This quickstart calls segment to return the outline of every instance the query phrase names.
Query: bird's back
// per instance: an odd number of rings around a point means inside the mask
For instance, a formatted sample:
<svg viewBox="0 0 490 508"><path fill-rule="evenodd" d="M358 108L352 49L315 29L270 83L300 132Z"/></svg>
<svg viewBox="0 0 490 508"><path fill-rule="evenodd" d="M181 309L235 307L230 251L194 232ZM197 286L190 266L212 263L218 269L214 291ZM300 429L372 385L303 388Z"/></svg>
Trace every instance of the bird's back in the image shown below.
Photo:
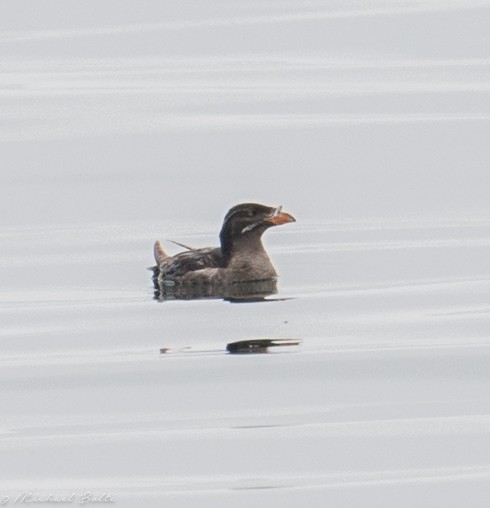
<svg viewBox="0 0 490 508"><path fill-rule="evenodd" d="M223 267L223 256L220 248L203 248L199 249L194 249L182 252L174 256L166 258L154 268L154 277L163 280L175 281L181 277L188 273L206 268L218 268Z"/></svg>

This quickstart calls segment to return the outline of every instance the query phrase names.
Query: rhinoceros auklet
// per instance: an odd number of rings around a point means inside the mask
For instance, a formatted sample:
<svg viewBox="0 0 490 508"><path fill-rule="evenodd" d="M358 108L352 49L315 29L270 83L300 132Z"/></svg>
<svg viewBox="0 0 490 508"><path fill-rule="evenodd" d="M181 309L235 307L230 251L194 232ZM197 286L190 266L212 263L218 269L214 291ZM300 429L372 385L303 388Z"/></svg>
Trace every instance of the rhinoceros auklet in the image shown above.
<svg viewBox="0 0 490 508"><path fill-rule="evenodd" d="M295 221L294 217L287 213L281 211L281 206L275 208L253 203L244 203L232 207L226 215L220 234L220 247L196 249L184 246L187 250L174 256L169 256L163 249L159 241L155 242L154 253L157 264L153 269L154 274L153 278L155 283L164 286L178 284L207 285L229 284L238 282L271 279L276 278L277 274L262 244L261 236L269 227L284 224Z"/></svg>

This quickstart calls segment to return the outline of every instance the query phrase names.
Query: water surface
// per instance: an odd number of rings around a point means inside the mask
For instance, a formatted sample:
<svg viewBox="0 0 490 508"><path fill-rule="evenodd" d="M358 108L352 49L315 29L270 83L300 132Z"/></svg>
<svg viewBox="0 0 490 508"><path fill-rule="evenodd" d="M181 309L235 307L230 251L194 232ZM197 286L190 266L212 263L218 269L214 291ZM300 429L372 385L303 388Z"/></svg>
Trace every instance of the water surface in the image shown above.
<svg viewBox="0 0 490 508"><path fill-rule="evenodd" d="M299 2L144 2L141 8L128 10L116 2L68 4L54 1L41 6L15 0L0 21L0 140L2 159L0 178L0 404L1 494L13 498L26 490L41 494L110 493L118 506L316 506L487 507L489 484L490 209L488 204L489 116L488 6L486 2ZM150 271L153 241L171 239L198 247L215 246L223 216L231 206L248 200L283 206L298 222L266 232L264 241L280 276L275 301L237 304L221 300L155 301ZM228 355L226 343L249 338L302 339L302 346L264 355ZM160 355L163 346L181 353Z"/></svg>

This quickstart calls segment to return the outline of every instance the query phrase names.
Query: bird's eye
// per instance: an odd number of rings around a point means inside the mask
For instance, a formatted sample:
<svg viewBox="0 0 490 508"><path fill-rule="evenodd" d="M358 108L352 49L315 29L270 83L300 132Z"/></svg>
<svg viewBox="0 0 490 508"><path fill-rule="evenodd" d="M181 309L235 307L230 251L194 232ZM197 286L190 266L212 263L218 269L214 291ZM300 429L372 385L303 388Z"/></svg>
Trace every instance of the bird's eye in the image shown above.
<svg viewBox="0 0 490 508"><path fill-rule="evenodd" d="M248 216L251 217L255 216L256 215L256 211L254 210L249 210L248 212Z"/></svg>

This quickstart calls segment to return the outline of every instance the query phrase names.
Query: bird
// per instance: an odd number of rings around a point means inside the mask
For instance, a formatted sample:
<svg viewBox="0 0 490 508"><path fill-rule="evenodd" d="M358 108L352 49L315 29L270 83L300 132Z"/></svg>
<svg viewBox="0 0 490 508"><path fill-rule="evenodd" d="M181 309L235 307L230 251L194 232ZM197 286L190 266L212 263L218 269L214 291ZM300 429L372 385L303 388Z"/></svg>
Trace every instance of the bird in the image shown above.
<svg viewBox="0 0 490 508"><path fill-rule="evenodd" d="M243 203L232 207L226 214L219 236L220 247L196 248L173 242L187 250L170 257L158 240L154 245L155 266L150 268L153 272L153 279L156 289L167 288L177 285L212 286L254 281L277 280L277 274L263 245L261 238L264 232L271 227L295 222L295 218L288 213L282 211L282 206L273 207L255 203Z"/></svg>

